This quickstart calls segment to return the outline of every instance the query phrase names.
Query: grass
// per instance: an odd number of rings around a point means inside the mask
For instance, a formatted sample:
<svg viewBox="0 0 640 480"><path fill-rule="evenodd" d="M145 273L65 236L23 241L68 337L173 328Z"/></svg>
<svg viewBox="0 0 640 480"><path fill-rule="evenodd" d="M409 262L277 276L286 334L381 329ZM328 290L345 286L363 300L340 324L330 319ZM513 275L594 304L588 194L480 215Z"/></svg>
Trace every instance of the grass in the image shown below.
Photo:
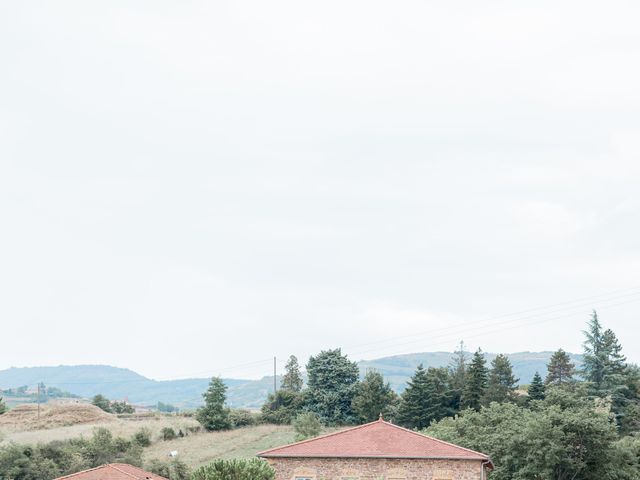
<svg viewBox="0 0 640 480"><path fill-rule="evenodd" d="M146 464L154 459L166 461L170 452L177 451L179 459L194 469L219 458L253 458L259 451L294 442L295 434L293 427L278 425L261 425L220 432L206 432L190 433L186 436L167 441L161 439L161 430L166 427L187 432L188 427L194 427L199 425L194 418L160 414L151 415L135 415L113 419L109 421L58 427L36 430L4 429L4 433L0 432L0 445L5 445L11 442L22 444L32 444L90 436L95 428L104 427L111 431L113 435L129 438L142 427L149 429L152 435L152 445L144 449L144 460Z"/></svg>

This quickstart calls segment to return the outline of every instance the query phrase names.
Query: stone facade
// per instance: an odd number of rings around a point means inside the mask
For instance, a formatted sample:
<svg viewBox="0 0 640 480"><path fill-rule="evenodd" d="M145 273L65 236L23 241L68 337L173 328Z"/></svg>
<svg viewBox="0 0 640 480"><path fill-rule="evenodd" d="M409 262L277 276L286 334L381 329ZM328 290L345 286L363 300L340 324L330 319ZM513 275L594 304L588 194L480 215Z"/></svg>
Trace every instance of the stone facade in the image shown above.
<svg viewBox="0 0 640 480"><path fill-rule="evenodd" d="M295 480L299 479L324 480L480 480L486 478L486 474L482 476L482 460L412 459L368 458L267 458L268 462L272 465L276 472L276 480Z"/></svg>

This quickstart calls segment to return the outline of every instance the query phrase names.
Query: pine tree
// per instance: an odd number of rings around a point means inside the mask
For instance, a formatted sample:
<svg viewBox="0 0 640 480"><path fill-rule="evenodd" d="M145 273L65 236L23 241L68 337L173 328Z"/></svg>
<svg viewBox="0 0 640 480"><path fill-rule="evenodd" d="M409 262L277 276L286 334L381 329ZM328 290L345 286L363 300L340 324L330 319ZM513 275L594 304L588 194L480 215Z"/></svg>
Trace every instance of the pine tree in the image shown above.
<svg viewBox="0 0 640 480"><path fill-rule="evenodd" d="M484 403L488 405L492 402L502 403L514 401L516 397L515 393L519 379L514 378L512 366L507 356L500 354L494 358L491 364L491 371L490 369L486 393L484 399Z"/></svg>
<svg viewBox="0 0 640 480"><path fill-rule="evenodd" d="M607 362L607 354L605 350L605 344L604 333L596 311L594 310L591 318L587 325L587 329L583 332L586 338L583 345L584 349L582 374L587 381L591 383L593 390L597 392L602 390Z"/></svg>
<svg viewBox="0 0 640 480"><path fill-rule="evenodd" d="M371 422L377 419L381 414L387 418L391 416L394 406L397 401L397 395L391 388L389 383L385 383L382 374L373 370L369 370L365 375L364 379L359 383L356 389L356 393L352 403L352 407L358 418L361 423Z"/></svg>
<svg viewBox="0 0 640 480"><path fill-rule="evenodd" d="M281 385L281 389L293 392L301 392L303 385L303 379L298 362L297 357L291 355L285 367L285 374L283 377Z"/></svg>
<svg viewBox="0 0 640 480"><path fill-rule="evenodd" d="M446 368L435 368L431 367L427 369L426 395L427 397L427 415L429 424L434 421L438 421L446 417L454 415L455 411L452 405L452 399L451 380L449 372Z"/></svg>
<svg viewBox="0 0 640 480"><path fill-rule="evenodd" d="M550 385L562 385L573 382L573 376L575 372L575 364L571 362L571 357L562 349L560 349L553 353L547 366L547 375L545 380L545 384Z"/></svg>
<svg viewBox="0 0 640 480"><path fill-rule="evenodd" d="M528 394L529 400L544 400L545 396L545 386L543 382L542 378L537 371L536 372L528 389Z"/></svg>
<svg viewBox="0 0 640 480"><path fill-rule="evenodd" d="M210 431L225 430L231 428L231 422L229 414L229 410L225 405L227 387L220 377L213 377L210 382L208 389L203 395L206 404L198 410L196 416L197 420L201 423L206 430Z"/></svg>
<svg viewBox="0 0 640 480"><path fill-rule="evenodd" d="M467 354L464 349L464 342L461 340L458 350L455 351L451 362L449 366L449 374L451 394L451 406L454 411L459 411L461 407L461 398L463 394L465 383L467 356Z"/></svg>
<svg viewBox="0 0 640 480"><path fill-rule="evenodd" d="M470 363L467 369L466 379L462 397L462 404L463 408L471 408L479 411L481 406L482 399L484 398L486 392L488 376L488 371L486 367L486 360L481 350L479 348L474 354Z"/></svg>
<svg viewBox="0 0 640 480"><path fill-rule="evenodd" d="M428 410L429 406L428 380L427 373L422 364L420 364L409 382L407 387L403 393L398 413L398 423L406 428L417 429L422 429L427 427L430 423L430 418Z"/></svg>

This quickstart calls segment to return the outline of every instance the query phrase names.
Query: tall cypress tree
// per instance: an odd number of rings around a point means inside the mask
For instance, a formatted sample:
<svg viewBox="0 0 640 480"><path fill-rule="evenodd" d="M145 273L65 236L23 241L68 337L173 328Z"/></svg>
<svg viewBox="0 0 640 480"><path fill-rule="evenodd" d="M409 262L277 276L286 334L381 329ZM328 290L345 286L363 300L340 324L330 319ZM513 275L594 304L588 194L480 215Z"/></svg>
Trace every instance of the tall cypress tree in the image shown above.
<svg viewBox="0 0 640 480"><path fill-rule="evenodd" d="M280 389L292 392L301 392L303 385L303 380L298 361L296 356L291 355L285 367L285 375L283 376Z"/></svg>
<svg viewBox="0 0 640 480"><path fill-rule="evenodd" d="M544 400L545 396L545 386L543 382L542 378L538 372L536 371L531 383L528 389L528 394L529 400Z"/></svg>
<svg viewBox="0 0 640 480"><path fill-rule="evenodd" d="M485 397L484 398L484 404L488 404L492 402L502 403L515 401L516 395L515 393L519 379L514 377L511 363L506 355L500 354L494 358L491 364Z"/></svg>
<svg viewBox="0 0 640 480"><path fill-rule="evenodd" d="M482 352L479 348L474 354L467 370L465 386L462 397L462 406L465 408L471 408L476 410L480 410L482 400L486 392L488 377L488 371L486 367L486 360Z"/></svg>
<svg viewBox="0 0 640 480"><path fill-rule="evenodd" d="M553 353L547 366L547 375L545 381L546 385L561 385L573 382L573 376L575 372L575 364L571 362L571 357L562 349L560 349Z"/></svg>
<svg viewBox="0 0 640 480"><path fill-rule="evenodd" d="M427 372L421 363L417 368L407 387L402 395L398 413L398 423L406 428L419 429L426 428L430 423L429 410L429 390Z"/></svg>

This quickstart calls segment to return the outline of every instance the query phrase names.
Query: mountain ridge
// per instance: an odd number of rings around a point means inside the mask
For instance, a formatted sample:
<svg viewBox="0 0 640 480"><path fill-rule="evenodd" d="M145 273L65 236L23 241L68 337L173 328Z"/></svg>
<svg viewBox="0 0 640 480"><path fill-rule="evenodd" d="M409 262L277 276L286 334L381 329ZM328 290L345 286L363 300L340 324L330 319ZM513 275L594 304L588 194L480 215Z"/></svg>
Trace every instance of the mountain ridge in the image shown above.
<svg viewBox="0 0 640 480"><path fill-rule="evenodd" d="M113 399L126 399L135 404L154 405L159 401L176 405L183 408L192 408L201 404L201 396L208 386L209 378L188 378L176 380L153 380L127 368L95 364L36 367L12 367L0 371L0 389L17 388L24 385L34 386L41 381L47 386L54 387L88 398L98 393ZM441 351L437 352L423 352L395 355L358 362L362 376L369 369L380 371L395 391L401 392L418 365L422 364L426 367L441 367L449 365L454 353ZM256 380L229 378L223 379L228 387L228 401L231 407L259 408L273 388L273 376L266 376ZM515 376L520 379L521 384L529 383L535 372L545 373L547 363L553 352L527 352L506 353L513 365ZM581 355L569 354L578 366L581 362ZM484 353L488 363L495 357L495 353Z"/></svg>

